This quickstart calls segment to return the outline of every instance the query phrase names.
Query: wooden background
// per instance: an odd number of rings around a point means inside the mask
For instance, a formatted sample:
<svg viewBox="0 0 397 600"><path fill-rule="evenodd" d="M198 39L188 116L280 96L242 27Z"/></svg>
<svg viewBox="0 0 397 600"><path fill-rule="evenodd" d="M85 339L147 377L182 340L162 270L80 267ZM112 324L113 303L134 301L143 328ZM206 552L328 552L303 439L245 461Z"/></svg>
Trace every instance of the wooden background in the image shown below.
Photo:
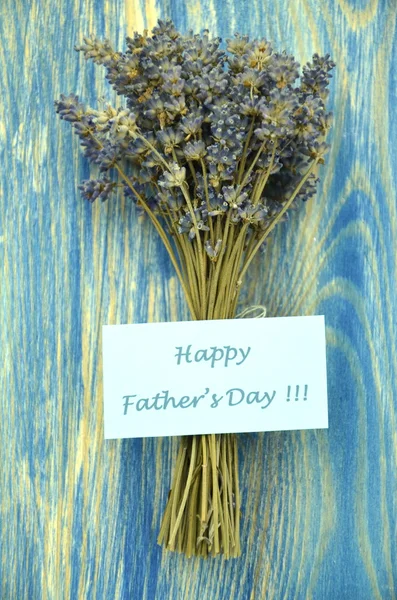
<svg viewBox="0 0 397 600"><path fill-rule="evenodd" d="M1 268L0 391L1 530L0 591L1 600L75 599L190 600L314 599L325 600L397 598L396 518L397 417L396 288L397 50L396 0L126 0L61 0L2 0L0 4L0 252ZM125 33L153 26L159 16L171 16L181 29L206 27L225 38L237 30L270 39L279 48L293 52L302 64L316 51L331 53L338 65L330 96L336 124L318 198L305 206L291 223L281 225L263 260L254 266L244 303L263 302L272 316L326 314L330 430L241 435L241 484L243 495L242 557L237 560L188 560L178 555L164 555L155 543L177 445L177 439L103 441L101 324L188 319L188 313L169 261L148 222L138 222L133 207L122 199L92 206L80 199L76 184L89 174L70 128L56 119L52 102L62 92L77 92L93 106L103 96L112 98L101 70L74 53L73 46L87 32L108 37L121 49Z"/></svg>

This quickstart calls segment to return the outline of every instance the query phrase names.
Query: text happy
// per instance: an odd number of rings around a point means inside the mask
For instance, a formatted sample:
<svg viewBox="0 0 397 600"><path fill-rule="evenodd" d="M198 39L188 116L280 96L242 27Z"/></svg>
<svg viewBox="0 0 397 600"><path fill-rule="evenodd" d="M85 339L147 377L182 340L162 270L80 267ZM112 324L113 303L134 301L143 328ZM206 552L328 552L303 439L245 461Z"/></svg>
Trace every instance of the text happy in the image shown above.
<svg viewBox="0 0 397 600"><path fill-rule="evenodd" d="M223 347L214 346L204 349L193 350L191 344L186 347L176 347L177 352L176 352L175 356L177 360L177 365L184 363L191 363L208 362L213 369L216 365L227 367L231 364L238 366L244 363L252 349L249 345L246 349L229 346L221 346Z"/></svg>

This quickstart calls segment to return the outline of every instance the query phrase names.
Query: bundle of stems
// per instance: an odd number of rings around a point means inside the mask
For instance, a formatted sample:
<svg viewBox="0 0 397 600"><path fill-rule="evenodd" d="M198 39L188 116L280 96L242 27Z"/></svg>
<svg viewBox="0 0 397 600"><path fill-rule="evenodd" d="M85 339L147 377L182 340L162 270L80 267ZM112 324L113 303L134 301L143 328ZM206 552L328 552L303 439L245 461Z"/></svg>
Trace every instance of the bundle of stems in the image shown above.
<svg viewBox="0 0 397 600"><path fill-rule="evenodd" d="M181 35L169 20L160 22L149 37L147 31L127 39L127 52L116 52L109 42L87 37L77 50L106 68L106 77L126 103L116 108L108 105L100 111L85 107L74 94L61 97L55 108L62 119L70 122L80 139L85 156L100 172L99 178L86 180L78 187L88 201L105 200L120 186L150 220L164 244L182 288L193 320L235 319L242 282L251 263L274 229L301 200L305 201L315 194L317 181L316 170L328 148L324 140L331 124L331 113L324 112L330 73L334 65L329 56L313 55L313 61L305 66L298 86L299 66L291 55L274 52L267 40L251 40L238 34L227 42L227 51L222 50L220 38L210 38L208 33ZM183 438L158 541L168 550L205 556L223 553L226 558L240 555L240 499L238 483L238 456L236 435L213 434ZM109 179L111 171L118 177Z"/></svg>
<svg viewBox="0 0 397 600"><path fill-rule="evenodd" d="M215 435L211 434L183 438L179 448L172 485L157 542L172 551L184 552L188 558L194 555L205 557L218 554L222 549L225 558L240 556L240 496L238 478L238 457L236 436L232 434Z"/></svg>
<svg viewBox="0 0 397 600"><path fill-rule="evenodd" d="M212 209L209 199L206 194L206 224L197 218L198 203L185 180L179 183L188 209L170 210L168 204L160 203L156 213L151 209L148 203L138 192L129 178L123 171L120 166L116 165L117 171L134 196L138 204L149 217L161 238L172 262L183 290L193 319L198 320L225 319L234 318L242 282L250 264L274 228L291 206L322 158L319 153L308 165L307 169L288 198L278 207L274 214L269 217L261 204L259 195L265 187L273 167L273 158L265 171L259 171L253 178L256 183L248 206L236 205L235 212L229 210L226 218ZM168 163L143 136L142 141L160 161L166 174L173 175L181 170L174 152L175 163ZM266 144L262 144L244 176L238 175L235 196L239 196L264 149ZM191 234L191 240L182 234L180 224L188 214ZM205 189L208 189L205 165L202 161L202 173ZM247 149L243 150L240 166L244 165L247 159ZM248 214L237 218L238 211L245 212L252 211L254 217ZM259 219L258 211L265 213L266 217L260 216L262 227L258 227ZM246 139L246 147L251 139L249 135Z"/></svg>
<svg viewBox="0 0 397 600"><path fill-rule="evenodd" d="M166 509L157 542L169 550L183 552L188 556L197 555L204 557L222 552L225 558L234 558L240 556L240 495L238 483L238 455L236 434L211 434L184 438L180 446ZM204 233L204 245L213 233L222 244L216 261L209 259L200 240L200 231L192 218L196 234L191 242L175 233L175 240L182 269L179 275L193 319L227 319L236 317L237 302L243 278L256 253L292 203L317 163L315 158L288 200L263 231L257 231L248 238L248 222L239 228L230 220L231 211L223 224L220 217L209 217L209 230ZM177 257L171 254L172 260L178 266ZM187 204L192 204L186 188ZM171 219L168 227L173 226Z"/></svg>

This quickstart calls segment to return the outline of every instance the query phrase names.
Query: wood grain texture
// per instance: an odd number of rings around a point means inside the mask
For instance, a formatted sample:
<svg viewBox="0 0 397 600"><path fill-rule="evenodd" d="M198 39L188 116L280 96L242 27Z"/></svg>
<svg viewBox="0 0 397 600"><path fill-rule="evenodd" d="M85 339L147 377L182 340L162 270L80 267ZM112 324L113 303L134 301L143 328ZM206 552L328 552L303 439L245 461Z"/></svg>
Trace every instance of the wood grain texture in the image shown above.
<svg viewBox="0 0 397 600"><path fill-rule="evenodd" d="M321 600L388 599L397 597L396 534L397 415L396 288L397 205L396 198L397 146L397 68L396 4L394 0L131 0L65 0L53 3L40 0L2 0L0 7L0 242L1 272L0 389L1 529L0 596L3 600L74 599L191 600L316 599ZM103 95L112 99L101 72L73 52L73 46L87 31L110 38L121 48L125 32L152 26L159 16L171 16L181 29L206 27L225 38L236 30L271 39L278 48L293 52L304 63L314 51L331 53L338 65L330 99L336 116L330 152L318 197L279 229L262 260L253 267L242 303L264 302L271 315L326 314L330 431L286 432L240 436L241 486L243 497L242 557L237 560L188 560L176 555L164 555L155 543L177 446L175 438L103 442L101 324L187 319L187 309L169 261L149 223L138 221L132 207L122 199L94 207L80 200L76 184L89 173L70 129L56 120L52 102L62 92L76 91L93 106Z"/></svg>

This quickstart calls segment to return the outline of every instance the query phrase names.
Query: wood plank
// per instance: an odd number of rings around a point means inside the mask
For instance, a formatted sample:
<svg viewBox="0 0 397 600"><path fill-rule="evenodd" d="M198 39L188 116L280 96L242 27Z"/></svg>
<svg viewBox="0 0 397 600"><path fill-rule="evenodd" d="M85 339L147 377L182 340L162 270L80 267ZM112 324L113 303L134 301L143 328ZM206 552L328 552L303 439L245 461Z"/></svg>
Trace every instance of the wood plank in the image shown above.
<svg viewBox="0 0 397 600"><path fill-rule="evenodd" d="M396 549L397 385L396 321L397 161L395 105L397 100L396 3L392 0L202 1L130 0L51 3L3 0L0 7L0 235L2 327L0 333L0 386L1 528L0 597L7 599L107 598L212 600L396 598ZM173 270L155 234L123 198L94 207L80 200L76 185L89 174L71 131L56 118L52 102L62 92L76 91L94 107L102 96L115 102L99 68L87 64L72 49L87 31L109 38L121 49L125 33L152 27L158 17L171 16L180 29L207 27L225 39L237 31L271 39L276 47L294 53L302 64L315 52L330 52L338 64L330 98L336 119L319 195L279 228L262 259L252 267L242 304L264 303L270 315L326 314L330 431L284 432L240 436L243 556L237 560L187 560L179 555L165 555L155 543L177 447L177 439L103 441L101 324L188 319L188 312Z"/></svg>

